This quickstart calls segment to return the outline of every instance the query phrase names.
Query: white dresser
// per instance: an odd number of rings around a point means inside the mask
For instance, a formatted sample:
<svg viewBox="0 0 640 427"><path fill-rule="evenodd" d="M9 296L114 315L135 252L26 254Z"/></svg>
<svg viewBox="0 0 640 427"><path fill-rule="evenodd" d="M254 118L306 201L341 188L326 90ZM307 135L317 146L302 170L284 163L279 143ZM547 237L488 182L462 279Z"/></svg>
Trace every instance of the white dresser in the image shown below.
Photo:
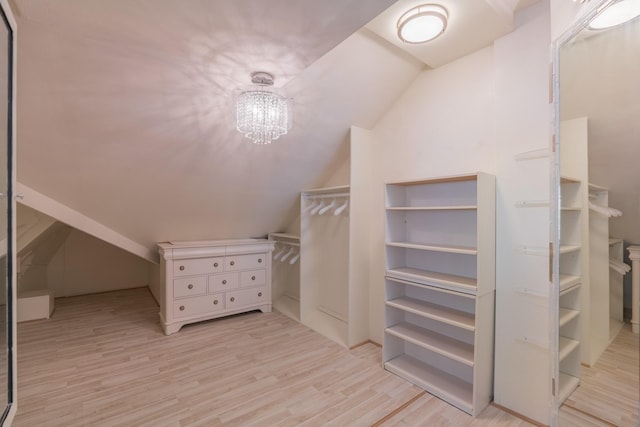
<svg viewBox="0 0 640 427"><path fill-rule="evenodd" d="M161 287L160 313L161 324L166 335L177 332L183 325L214 318L258 309L264 312L271 312L271 253L275 243L264 239L245 239L241 240L197 241L158 243L161 262Z"/></svg>

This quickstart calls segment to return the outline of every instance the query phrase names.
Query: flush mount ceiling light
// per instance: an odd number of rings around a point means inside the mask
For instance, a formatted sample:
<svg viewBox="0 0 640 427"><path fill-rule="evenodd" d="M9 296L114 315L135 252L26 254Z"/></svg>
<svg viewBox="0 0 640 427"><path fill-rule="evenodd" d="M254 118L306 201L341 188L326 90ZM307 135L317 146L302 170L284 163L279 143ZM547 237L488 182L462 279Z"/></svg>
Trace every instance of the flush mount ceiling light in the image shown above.
<svg viewBox="0 0 640 427"><path fill-rule="evenodd" d="M397 32L398 36L403 42L411 44L420 44L434 39L441 35L445 30L447 25L448 15L447 11L444 7L434 4L425 4L413 8L404 13L399 19L397 23Z"/></svg>
<svg viewBox="0 0 640 427"><path fill-rule="evenodd" d="M273 87L274 79L273 75L265 72L253 72L251 76L252 86L240 92L236 98L236 129L256 144L267 144L285 134L291 129L291 117L290 100L275 91Z"/></svg>
<svg viewBox="0 0 640 427"><path fill-rule="evenodd" d="M640 0L622 0L612 4L601 12L589 25L589 29L594 30L601 30L611 28L620 25L640 16Z"/></svg>

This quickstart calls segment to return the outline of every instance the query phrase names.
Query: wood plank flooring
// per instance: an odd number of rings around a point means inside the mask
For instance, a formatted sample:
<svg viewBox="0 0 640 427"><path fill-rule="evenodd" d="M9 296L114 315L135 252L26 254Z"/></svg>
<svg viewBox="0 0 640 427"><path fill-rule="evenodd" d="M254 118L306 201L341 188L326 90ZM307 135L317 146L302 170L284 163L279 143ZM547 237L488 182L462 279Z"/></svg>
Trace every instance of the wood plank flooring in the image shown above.
<svg viewBox="0 0 640 427"><path fill-rule="evenodd" d="M601 426L634 427L640 426L638 416L640 397L640 380L639 337L631 332L630 324L625 324L614 341L609 346L593 367L582 367L581 384L578 388L565 402L560 411L560 426Z"/></svg>
<svg viewBox="0 0 640 427"><path fill-rule="evenodd" d="M56 311L51 319L18 324L18 413L13 426L237 426L372 426L526 426L531 425L492 406L475 419L382 369L380 348L370 343L349 351L279 313L251 313L188 326L168 337L162 333L157 317L158 307L146 288L56 300Z"/></svg>

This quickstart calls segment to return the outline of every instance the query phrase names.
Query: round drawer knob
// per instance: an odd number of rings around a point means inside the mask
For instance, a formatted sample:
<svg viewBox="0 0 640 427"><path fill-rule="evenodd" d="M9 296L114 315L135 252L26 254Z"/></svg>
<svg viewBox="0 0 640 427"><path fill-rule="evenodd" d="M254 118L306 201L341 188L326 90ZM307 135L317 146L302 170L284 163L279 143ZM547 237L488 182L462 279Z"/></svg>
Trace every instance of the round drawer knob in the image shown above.
<svg viewBox="0 0 640 427"><path fill-rule="evenodd" d="M184 306L180 306L179 309L180 311L184 311L185 307Z"/></svg>
<svg viewBox="0 0 640 427"><path fill-rule="evenodd" d="M182 264L179 268L180 271L184 271L185 268Z"/></svg>
<svg viewBox="0 0 640 427"><path fill-rule="evenodd" d="M227 280L226 279L222 281L222 284L225 285L227 284Z"/></svg>
<svg viewBox="0 0 640 427"><path fill-rule="evenodd" d="M214 306L215 305L217 305L219 301L216 299L213 301Z"/></svg>
<svg viewBox="0 0 640 427"><path fill-rule="evenodd" d="M188 287L189 290L193 289L193 284L189 284Z"/></svg>
<svg viewBox="0 0 640 427"><path fill-rule="evenodd" d="M214 268L217 268L219 265L219 263L217 262L214 263Z"/></svg>
<svg viewBox="0 0 640 427"><path fill-rule="evenodd" d="M262 263L263 259L262 261L262 258L259 258L258 261L258 263Z"/></svg>
<svg viewBox="0 0 640 427"><path fill-rule="evenodd" d="M232 302L236 301L235 300L235 297L231 297L230 300Z"/></svg>
<svg viewBox="0 0 640 427"><path fill-rule="evenodd" d="M254 281L256 280L256 276L254 274L252 277L251 275L251 280L255 280Z"/></svg>
<svg viewBox="0 0 640 427"><path fill-rule="evenodd" d="M230 263L231 266L235 265L235 263L236 262L232 261Z"/></svg>
<svg viewBox="0 0 640 427"><path fill-rule="evenodd" d="M260 298L262 296L262 292L259 292L258 295Z"/></svg>

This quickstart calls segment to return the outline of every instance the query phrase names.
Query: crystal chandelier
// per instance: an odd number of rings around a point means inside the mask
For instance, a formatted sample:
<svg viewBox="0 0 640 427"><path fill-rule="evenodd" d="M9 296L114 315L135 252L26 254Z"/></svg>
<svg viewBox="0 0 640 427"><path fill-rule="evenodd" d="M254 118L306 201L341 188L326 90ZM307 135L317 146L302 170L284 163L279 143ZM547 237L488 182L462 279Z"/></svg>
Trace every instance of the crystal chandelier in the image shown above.
<svg viewBox="0 0 640 427"><path fill-rule="evenodd" d="M253 86L240 92L236 99L236 128L255 144L267 144L285 134L291 129L291 112L289 99L275 91L273 87L274 78L271 74L264 72L252 72L251 77Z"/></svg>

